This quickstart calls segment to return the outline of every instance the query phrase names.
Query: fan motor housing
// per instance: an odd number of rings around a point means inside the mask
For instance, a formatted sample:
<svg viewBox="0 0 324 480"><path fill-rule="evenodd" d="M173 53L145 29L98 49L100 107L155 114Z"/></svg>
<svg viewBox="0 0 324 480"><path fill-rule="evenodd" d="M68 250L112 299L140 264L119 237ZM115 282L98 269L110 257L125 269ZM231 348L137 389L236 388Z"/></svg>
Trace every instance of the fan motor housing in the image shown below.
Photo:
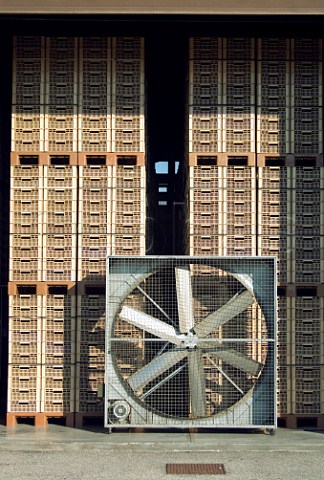
<svg viewBox="0 0 324 480"><path fill-rule="evenodd" d="M105 427L142 427L254 428L276 429L276 322L276 257L206 257L172 256L119 257L112 256L107 258L106 349L106 374Z"/></svg>

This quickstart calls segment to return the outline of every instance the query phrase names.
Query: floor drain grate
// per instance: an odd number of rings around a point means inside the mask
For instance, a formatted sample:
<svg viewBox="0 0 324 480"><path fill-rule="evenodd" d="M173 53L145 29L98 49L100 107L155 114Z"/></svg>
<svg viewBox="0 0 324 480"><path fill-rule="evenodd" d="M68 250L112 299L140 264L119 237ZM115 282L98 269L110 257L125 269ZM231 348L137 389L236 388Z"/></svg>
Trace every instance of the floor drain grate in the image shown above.
<svg viewBox="0 0 324 480"><path fill-rule="evenodd" d="M223 464L166 464L166 474L203 474L208 475L225 474L225 469Z"/></svg>

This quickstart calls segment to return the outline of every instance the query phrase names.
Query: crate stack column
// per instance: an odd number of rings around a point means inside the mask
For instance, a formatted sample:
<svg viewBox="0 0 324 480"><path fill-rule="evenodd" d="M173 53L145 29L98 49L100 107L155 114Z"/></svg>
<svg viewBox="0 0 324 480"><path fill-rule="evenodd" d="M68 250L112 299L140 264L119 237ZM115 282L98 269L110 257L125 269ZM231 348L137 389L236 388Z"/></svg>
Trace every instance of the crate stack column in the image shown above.
<svg viewBox="0 0 324 480"><path fill-rule="evenodd" d="M189 39L189 96L188 175L186 195L188 204L188 219L186 232L187 250L190 255L219 255L221 247L219 236L222 230L222 221L220 209L222 192L220 191L221 179L219 175L218 158L221 142L221 127L222 71L222 39L215 37L197 37Z"/></svg>
<svg viewBox="0 0 324 480"><path fill-rule="evenodd" d="M42 383L41 370L42 335L42 299L37 289L42 277L42 225L43 203L43 167L38 164L39 156L31 152L14 152L11 156L11 169L10 232L10 245L9 280L8 292L9 296L9 351L7 425L15 425L18 418L22 416L32 417L36 424L42 423L40 397Z"/></svg>
<svg viewBox="0 0 324 480"><path fill-rule="evenodd" d="M11 157L17 158L17 155L37 155L44 150L44 113L45 91L45 37L30 37L22 36L20 37L14 37L13 48L13 85L12 108L11 151Z"/></svg>
<svg viewBox="0 0 324 480"><path fill-rule="evenodd" d="M109 188L108 199L111 209L111 221L108 225L108 253L116 255L144 255L146 248L145 230L146 214L146 183L145 160L145 116L144 49L144 39L139 37L114 37L112 41L112 127L111 182Z"/></svg>
<svg viewBox="0 0 324 480"><path fill-rule="evenodd" d="M45 101L45 131L44 150L52 155L60 155L68 153L76 158L77 148L77 114L78 92L78 39L74 37L48 37L46 40L46 78Z"/></svg>
<svg viewBox="0 0 324 480"><path fill-rule="evenodd" d="M110 222L110 211L108 199L108 188L111 166L106 165L107 155L100 156L91 154L85 156L85 165L79 165L79 179L78 264L77 343L76 362L76 424L82 426L85 417L103 416L103 410L102 399L98 396L100 387L103 383L105 362L104 357L105 338L104 334L106 257L107 253L107 233Z"/></svg>
<svg viewBox="0 0 324 480"><path fill-rule="evenodd" d="M96 284L78 284L78 321L77 353L76 399L76 426L82 426L86 418L97 417L103 417L104 413L103 408L103 389L105 370L105 306L106 298L104 285Z"/></svg>
<svg viewBox="0 0 324 480"><path fill-rule="evenodd" d="M292 104L291 115L292 147L295 163L293 169L293 237L292 283L296 286L292 309L292 316L294 323L292 335L292 381L293 385L292 416L291 422L294 426L298 425L298 418L314 417L319 428L324 425L323 394L324 389L322 360L323 356L323 338L322 333L323 311L323 160L322 91L323 87L322 76L322 41L317 39L294 39L292 43Z"/></svg>
<svg viewBox="0 0 324 480"><path fill-rule="evenodd" d="M323 296L317 296L316 288L311 288L299 287L297 290L297 296L292 299L292 317L293 321L292 336L292 416L287 418L287 423L290 422L292 427L298 426L298 418L315 418L317 428L323 428L324 422L323 397L324 393L323 382L323 312L324 301Z"/></svg>
<svg viewBox="0 0 324 480"><path fill-rule="evenodd" d="M189 164L193 166L196 165L199 157L207 157L221 151L221 114L222 92L222 39L215 37L197 37L189 39L189 132L188 140L189 154Z"/></svg>
<svg viewBox="0 0 324 480"><path fill-rule="evenodd" d="M41 402L41 412L43 412L45 426L49 417L64 417L66 425L73 426L74 422L75 396L75 349L76 327L76 307L75 282L71 283L48 284L44 282L42 298L42 331L43 335L42 342L42 375Z"/></svg>
<svg viewBox="0 0 324 480"><path fill-rule="evenodd" d="M79 86L78 109L79 114L78 119L78 140L79 164L86 164L85 157L88 155L105 155L111 151L111 73L112 66L111 61L111 38L102 37L79 38Z"/></svg>
<svg viewBox="0 0 324 480"><path fill-rule="evenodd" d="M8 375L7 426L15 426L19 417L31 417L35 420L35 425L42 424L41 405L41 398L42 376L41 366L42 344L42 296L37 294L37 285L32 283L18 284L10 281L9 286L9 354Z"/></svg>
<svg viewBox="0 0 324 480"><path fill-rule="evenodd" d="M288 164L288 156L291 152L291 138L290 123L291 101L291 40L280 38L264 38L258 40L257 59L257 120L256 124L257 132L257 162L259 167L265 166L284 166Z"/></svg>
<svg viewBox="0 0 324 480"><path fill-rule="evenodd" d="M242 155L247 165L255 165L255 54L254 39L246 38L228 38L223 40L223 70L222 81L223 85L222 98L222 143L220 151L226 153L225 158L236 162L240 162Z"/></svg>
<svg viewBox="0 0 324 480"><path fill-rule="evenodd" d="M145 153L145 148L144 114L145 106L144 59L144 39L140 37L114 37L112 40L112 151L121 155L130 153Z"/></svg>
<svg viewBox="0 0 324 480"><path fill-rule="evenodd" d="M223 208L223 228L222 255L234 255L243 256L256 254L256 182L255 167L251 166L229 166L220 168L222 172Z"/></svg>
<svg viewBox="0 0 324 480"><path fill-rule="evenodd" d="M298 156L315 157L317 165L323 165L323 145L322 141L323 133L323 83L322 78L323 74L322 49L322 40L318 39L292 39L291 69L291 151L294 155L297 163Z"/></svg>
<svg viewBox="0 0 324 480"><path fill-rule="evenodd" d="M77 327L76 370L76 426L82 426L85 417L103 417L102 397L98 393L103 383L104 373L104 340L105 336L104 321L106 258L108 247L108 239L107 234L111 219L111 206L109 202L108 184L112 181L109 163L109 152L111 152L111 80L112 71L111 50L111 38L103 37L79 38L79 116L78 120L79 134L78 153L79 175L78 224Z"/></svg>

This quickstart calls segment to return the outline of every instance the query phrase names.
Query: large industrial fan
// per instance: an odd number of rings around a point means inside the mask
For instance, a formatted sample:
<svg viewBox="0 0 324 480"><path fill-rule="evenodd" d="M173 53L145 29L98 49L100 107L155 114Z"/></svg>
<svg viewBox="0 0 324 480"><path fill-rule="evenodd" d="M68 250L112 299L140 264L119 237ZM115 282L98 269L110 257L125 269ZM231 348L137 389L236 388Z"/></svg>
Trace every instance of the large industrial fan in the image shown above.
<svg viewBox="0 0 324 480"><path fill-rule="evenodd" d="M276 341L276 263L273 257L149 257L110 257L107 262L107 315L105 425L110 430L114 427L185 427L264 428L274 432L276 425Z"/></svg>

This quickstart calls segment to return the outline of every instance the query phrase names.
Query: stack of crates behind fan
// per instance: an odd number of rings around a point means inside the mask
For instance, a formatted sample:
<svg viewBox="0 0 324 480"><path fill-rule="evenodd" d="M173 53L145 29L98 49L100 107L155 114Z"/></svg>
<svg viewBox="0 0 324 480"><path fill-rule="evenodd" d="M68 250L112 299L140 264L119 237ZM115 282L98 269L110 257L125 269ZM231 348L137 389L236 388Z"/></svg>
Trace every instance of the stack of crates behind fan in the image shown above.
<svg viewBox="0 0 324 480"><path fill-rule="evenodd" d="M24 157L20 159L20 164L11 164L11 189L10 212L10 256L9 281L18 282L24 281L33 282L42 280L42 226L43 202L43 167L37 164L37 157L32 159Z"/></svg>
<svg viewBox="0 0 324 480"><path fill-rule="evenodd" d="M324 340L323 320L324 308L324 298L316 296L316 289L312 292L303 293L303 289L297 289L297 297L292 297L292 357L291 361L292 365L292 389L293 393L292 402L292 414L311 414L315 415L324 414L324 371L323 360L324 354L323 350Z"/></svg>
<svg viewBox="0 0 324 480"><path fill-rule="evenodd" d="M322 40L318 39L294 39L292 42L292 80L291 84L292 88L292 122L291 126L292 136L292 140L291 151L296 154L317 155L322 152L322 121L323 97L322 92L323 86Z"/></svg>
<svg viewBox="0 0 324 480"><path fill-rule="evenodd" d="M14 152L36 153L43 150L44 134L44 104L45 82L45 41L44 37L31 37L22 36L20 37L14 37L13 60L13 81L12 114L11 151Z"/></svg>
<svg viewBox="0 0 324 480"><path fill-rule="evenodd" d="M112 40L112 152L145 152L144 124L144 113L145 103L144 90L145 86L144 81L144 39L139 37L114 37Z"/></svg>
<svg viewBox="0 0 324 480"><path fill-rule="evenodd" d="M103 404L100 395L104 381L105 359L105 286L89 286L81 287L78 294L78 309L79 315L78 319L77 358L77 379L76 390L77 394L76 401L76 412L81 414L81 418L77 419L77 422L82 423L82 415L91 415L98 416L103 415Z"/></svg>
<svg viewBox="0 0 324 480"><path fill-rule="evenodd" d="M293 256L292 269L292 282L301 284L318 283L324 283L324 192L324 173L322 167L292 167L293 220L292 237Z"/></svg>
<svg viewBox="0 0 324 480"><path fill-rule="evenodd" d="M104 37L85 37L79 39L80 49L79 84L79 119L78 123L79 133L79 152L98 152L103 153L111 151L111 43L111 39Z"/></svg>
<svg viewBox="0 0 324 480"><path fill-rule="evenodd" d="M291 354L291 328L292 324L291 311L291 297L286 296L286 287L280 287L278 294L278 325L277 362L278 367L277 372L278 393L277 398L278 414L283 415L292 413L291 409L292 389L292 377Z"/></svg>
<svg viewBox="0 0 324 480"><path fill-rule="evenodd" d="M50 165L44 166L44 205L43 246L43 281L76 282L76 239L77 217L77 167L69 164L69 157L53 157L50 158Z"/></svg>
<svg viewBox="0 0 324 480"><path fill-rule="evenodd" d="M53 153L66 152L77 152L77 108L78 98L77 94L78 82L78 39L73 37L48 37L46 40L46 77L45 100L45 132L44 151Z"/></svg>

